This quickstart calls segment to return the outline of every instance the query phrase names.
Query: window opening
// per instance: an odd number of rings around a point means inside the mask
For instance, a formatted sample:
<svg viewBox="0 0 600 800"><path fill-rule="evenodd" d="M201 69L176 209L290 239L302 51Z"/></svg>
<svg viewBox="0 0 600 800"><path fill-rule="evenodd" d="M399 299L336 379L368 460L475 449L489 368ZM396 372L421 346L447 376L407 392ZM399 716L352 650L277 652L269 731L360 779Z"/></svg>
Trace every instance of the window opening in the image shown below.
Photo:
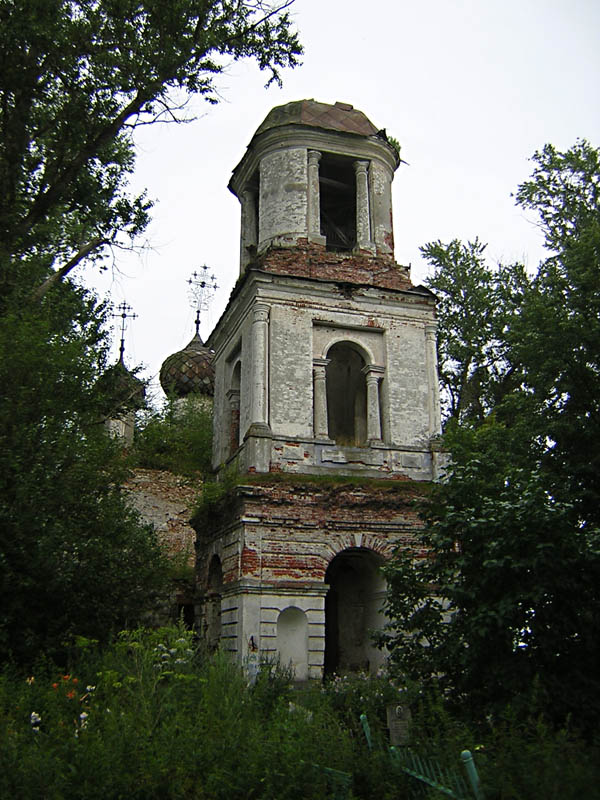
<svg viewBox="0 0 600 800"><path fill-rule="evenodd" d="M365 361L356 349L349 343L342 342L333 345L327 353L329 361L326 370L327 403L329 436L340 445L353 446L362 446L366 443L367 435L366 402L366 383L363 371Z"/></svg>
<svg viewBox="0 0 600 800"><path fill-rule="evenodd" d="M231 388L229 393L230 411L229 440L229 456L233 455L239 447L240 429L240 395L241 373L241 362L238 360L233 370L231 380Z"/></svg>
<svg viewBox="0 0 600 800"><path fill-rule="evenodd" d="M326 239L326 249L332 251L351 251L356 244L357 237L356 230L356 181L353 160L348 158L323 153L319 167L319 178L321 229L321 233Z"/></svg>

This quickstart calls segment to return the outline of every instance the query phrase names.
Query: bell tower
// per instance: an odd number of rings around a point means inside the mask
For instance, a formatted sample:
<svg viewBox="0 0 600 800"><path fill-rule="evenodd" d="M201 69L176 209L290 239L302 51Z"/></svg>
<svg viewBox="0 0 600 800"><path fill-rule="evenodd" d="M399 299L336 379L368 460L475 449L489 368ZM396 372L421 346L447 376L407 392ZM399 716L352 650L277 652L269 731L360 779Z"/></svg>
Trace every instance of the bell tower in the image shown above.
<svg viewBox="0 0 600 800"><path fill-rule="evenodd" d="M215 602L220 606L221 642L243 659L255 651L293 661L298 677L317 677L327 670L376 668L384 657L369 645L368 630L382 623L380 608L385 589L376 567L419 522L399 498L418 491L418 483L435 479L438 469L435 439L440 427L435 330L435 297L425 288L411 285L409 270L394 261L391 185L401 159L397 147L366 116L348 104L301 100L273 109L256 131L228 186L241 202L240 276L226 309L206 343L215 356L213 467L237 472L243 479L210 524L198 523L198 579L205 592L212 576L210 627L215 630ZM343 476L353 476L364 482L340 488ZM214 592L214 574L220 575L220 592ZM289 475L277 484L272 475Z"/></svg>
<svg viewBox="0 0 600 800"><path fill-rule="evenodd" d="M429 443L440 427L435 341L434 298L428 290L411 285L408 269L394 262L391 184L401 158L384 133L349 104L328 105L305 99L272 110L255 134L229 185L241 202L240 278L226 311L207 343L215 352L215 467L234 459L242 471L322 472L330 470L384 475L405 474L418 480L432 479L436 467Z"/></svg>

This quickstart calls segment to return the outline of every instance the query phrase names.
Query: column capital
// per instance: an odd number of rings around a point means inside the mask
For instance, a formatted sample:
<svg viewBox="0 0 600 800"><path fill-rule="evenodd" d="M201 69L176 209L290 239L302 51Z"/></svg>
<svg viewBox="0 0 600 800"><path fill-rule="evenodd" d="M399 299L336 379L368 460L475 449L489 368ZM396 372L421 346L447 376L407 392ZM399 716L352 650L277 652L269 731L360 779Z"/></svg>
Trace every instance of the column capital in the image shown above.
<svg viewBox="0 0 600 800"><path fill-rule="evenodd" d="M425 334L428 339L435 339L437 332L437 322L427 322L425 325Z"/></svg>
<svg viewBox="0 0 600 800"><path fill-rule="evenodd" d="M309 165L318 165L320 160L322 156L322 152L315 150L308 150L308 161Z"/></svg>
<svg viewBox="0 0 600 800"><path fill-rule="evenodd" d="M270 306L264 303L256 303L253 307L253 322L268 322L269 318Z"/></svg>
<svg viewBox="0 0 600 800"><path fill-rule="evenodd" d="M232 408L239 408L240 400L240 389L232 388L226 391L226 396Z"/></svg>
<svg viewBox="0 0 600 800"><path fill-rule="evenodd" d="M369 378L379 380L384 376L385 372L385 367L377 365L371 364L367 364L361 370L368 380Z"/></svg>
<svg viewBox="0 0 600 800"><path fill-rule="evenodd" d="M331 359L323 358L325 359L318 358L317 359L313 359L313 368L326 368L326 366L330 363Z"/></svg>
<svg viewBox="0 0 600 800"><path fill-rule="evenodd" d="M355 172L357 175L362 173L366 174L370 162L366 160L354 160L353 164Z"/></svg>

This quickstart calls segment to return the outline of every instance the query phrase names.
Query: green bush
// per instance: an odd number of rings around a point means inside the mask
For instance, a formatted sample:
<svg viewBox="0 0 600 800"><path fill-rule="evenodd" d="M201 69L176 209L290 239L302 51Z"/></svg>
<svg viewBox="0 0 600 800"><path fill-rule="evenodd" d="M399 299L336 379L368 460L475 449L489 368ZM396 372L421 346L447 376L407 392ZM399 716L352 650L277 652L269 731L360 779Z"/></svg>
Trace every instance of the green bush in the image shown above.
<svg viewBox="0 0 600 800"><path fill-rule="evenodd" d="M0 797L88 800L118 798L186 798L218 800L253 797L274 800L320 800L331 795L330 781L322 766L356 774L360 797L371 797L369 756L327 708L308 710L290 702L290 683L276 666L263 672L254 686L249 685L245 672L224 653L205 657L193 643L193 635L180 626L152 631L137 630L123 633L111 647L101 652L88 643L67 675L42 665L28 680L6 671L0 681Z"/></svg>
<svg viewBox="0 0 600 800"><path fill-rule="evenodd" d="M205 474L211 471L212 437L212 406L209 400L189 398L183 401L168 401L162 410L150 412L140 419L135 435L133 459L137 465L144 468L165 470L184 475Z"/></svg>

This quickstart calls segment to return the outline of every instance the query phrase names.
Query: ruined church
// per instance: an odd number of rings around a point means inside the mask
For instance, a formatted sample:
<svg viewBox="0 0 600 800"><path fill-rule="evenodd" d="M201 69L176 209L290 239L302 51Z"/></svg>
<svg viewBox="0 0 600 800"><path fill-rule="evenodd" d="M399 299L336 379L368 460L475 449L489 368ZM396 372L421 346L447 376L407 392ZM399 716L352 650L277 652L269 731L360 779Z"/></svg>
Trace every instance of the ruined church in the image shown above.
<svg viewBox="0 0 600 800"><path fill-rule="evenodd" d="M228 186L241 203L240 274L225 311L205 344L195 337L184 352L188 371L214 371L214 424L213 465L219 476L236 475L225 497L196 520L196 625L211 647L218 644L241 661L258 656L292 664L298 681L346 670L377 670L385 656L371 644L370 631L381 627L385 583L378 569L398 543L411 548L419 523L411 502L426 482L437 479L440 455L435 446L440 427L436 347L435 297L424 286L412 286L409 269L394 262L391 185L400 162L397 146L361 112L346 103L327 104L303 99L273 109L256 131ZM171 378L179 380L183 369L170 362Z"/></svg>

